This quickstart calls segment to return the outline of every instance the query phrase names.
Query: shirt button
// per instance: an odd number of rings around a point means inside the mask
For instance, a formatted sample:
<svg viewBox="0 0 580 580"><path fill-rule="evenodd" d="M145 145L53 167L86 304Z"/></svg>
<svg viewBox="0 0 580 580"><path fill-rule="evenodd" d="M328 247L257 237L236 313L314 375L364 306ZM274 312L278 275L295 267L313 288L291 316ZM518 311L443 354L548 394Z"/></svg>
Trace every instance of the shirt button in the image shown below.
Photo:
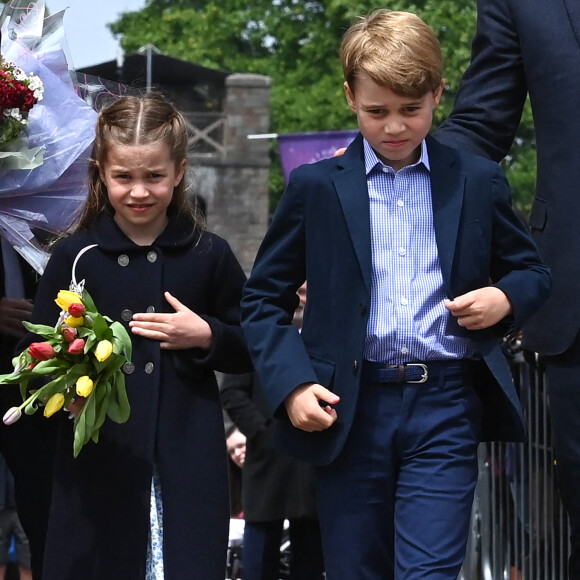
<svg viewBox="0 0 580 580"><path fill-rule="evenodd" d="M122 371L126 374L131 374L135 371L135 367L134 363L130 362L125 362L122 367Z"/></svg>
<svg viewBox="0 0 580 580"><path fill-rule="evenodd" d="M149 313L155 313L155 307L153 306L149 306L146 308L146 312Z"/></svg>
<svg viewBox="0 0 580 580"><path fill-rule="evenodd" d="M399 255L401 256L405 256L406 254L406 249L404 247L400 247L398 251Z"/></svg>
<svg viewBox="0 0 580 580"><path fill-rule="evenodd" d="M123 254L119 255L117 260L119 265L123 267L127 266L128 265L130 261L128 256L126 254Z"/></svg>
<svg viewBox="0 0 580 580"><path fill-rule="evenodd" d="M399 207L403 207L404 205L404 201L400 199L397 202L397 206Z"/></svg>
<svg viewBox="0 0 580 580"><path fill-rule="evenodd" d="M408 354L409 351L407 347L402 347L401 349L401 353L404 354Z"/></svg>
<svg viewBox="0 0 580 580"><path fill-rule="evenodd" d="M408 303L408 299L404 297L403 296L400 300L400 303L403 305L407 305Z"/></svg>
<svg viewBox="0 0 580 580"><path fill-rule="evenodd" d="M389 168L384 166L383 165L382 170L384 173L388 173L389 172Z"/></svg>
<svg viewBox="0 0 580 580"><path fill-rule="evenodd" d="M144 369L146 374L152 374L154 370L154 364L151 362L146 363L146 364Z"/></svg>
<svg viewBox="0 0 580 580"><path fill-rule="evenodd" d="M132 311L128 309L124 309L121 313L121 319L126 322L128 322L132 320L133 315Z"/></svg>
<svg viewBox="0 0 580 580"><path fill-rule="evenodd" d="M148 262L153 263L157 260L157 252L153 251L149 251L147 254L147 258Z"/></svg>

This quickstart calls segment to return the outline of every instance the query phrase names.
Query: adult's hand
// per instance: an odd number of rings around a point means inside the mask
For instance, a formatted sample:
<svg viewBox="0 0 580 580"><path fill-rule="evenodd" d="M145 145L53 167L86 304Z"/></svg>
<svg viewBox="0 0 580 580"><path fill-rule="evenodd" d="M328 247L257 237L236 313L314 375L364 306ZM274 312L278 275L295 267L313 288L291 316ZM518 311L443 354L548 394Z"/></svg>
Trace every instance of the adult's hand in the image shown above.
<svg viewBox="0 0 580 580"><path fill-rule="evenodd" d="M11 299L4 297L0 299L0 334L10 336L18 339L23 337L26 331L21 321L30 321L33 305L32 301L27 299Z"/></svg>

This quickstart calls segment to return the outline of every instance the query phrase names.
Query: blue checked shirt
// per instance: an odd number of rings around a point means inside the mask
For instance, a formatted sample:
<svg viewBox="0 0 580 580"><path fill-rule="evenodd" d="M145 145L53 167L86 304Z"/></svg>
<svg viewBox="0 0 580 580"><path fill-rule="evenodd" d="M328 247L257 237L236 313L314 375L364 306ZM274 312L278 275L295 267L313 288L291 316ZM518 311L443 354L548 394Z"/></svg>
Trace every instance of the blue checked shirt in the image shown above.
<svg viewBox="0 0 580 580"><path fill-rule="evenodd" d="M420 161L397 172L380 161L366 139L364 145L367 181L370 204L370 218L372 261L371 305L365 345L365 359L386 364L398 364L407 362L471 357L475 353L470 339L447 334L447 325L450 314L444 306L445 296L433 222L429 161L426 145L423 140Z"/></svg>

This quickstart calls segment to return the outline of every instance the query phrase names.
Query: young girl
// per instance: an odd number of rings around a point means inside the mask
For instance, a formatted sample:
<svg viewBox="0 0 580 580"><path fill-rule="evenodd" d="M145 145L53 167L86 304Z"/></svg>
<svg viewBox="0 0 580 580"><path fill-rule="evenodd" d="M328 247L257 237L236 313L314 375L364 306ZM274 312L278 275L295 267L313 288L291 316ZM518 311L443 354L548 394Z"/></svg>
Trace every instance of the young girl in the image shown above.
<svg viewBox="0 0 580 580"><path fill-rule="evenodd" d="M187 140L184 118L159 95L149 94L141 98L123 97L99 114L89 178L89 193L75 232L58 243L41 280L32 315L33 322L54 325L60 312L54 300L59 290L68 288L74 259L85 249L74 270L102 314L125 323L133 334L133 359L124 366L131 413L127 423L104 422L98 444L90 442L74 460L71 422L61 413L43 580L121 580L170 579L223 580L228 539L229 504L223 421L214 370L230 373L245 372L251 367L239 325L239 303L245 275L226 241L202 229L190 207L184 186Z"/></svg>

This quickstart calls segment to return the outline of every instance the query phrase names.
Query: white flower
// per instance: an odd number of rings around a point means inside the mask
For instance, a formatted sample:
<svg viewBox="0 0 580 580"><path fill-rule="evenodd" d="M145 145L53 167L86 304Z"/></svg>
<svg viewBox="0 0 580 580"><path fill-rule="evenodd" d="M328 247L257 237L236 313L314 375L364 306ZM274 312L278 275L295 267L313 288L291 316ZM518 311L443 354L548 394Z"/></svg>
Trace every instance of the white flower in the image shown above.
<svg viewBox="0 0 580 580"><path fill-rule="evenodd" d="M12 407L7 411L3 417L3 421L5 425L10 425L14 423L20 419L22 413L20 407Z"/></svg>
<svg viewBox="0 0 580 580"><path fill-rule="evenodd" d="M12 71L13 71L13 75L15 79L22 82L28 80L27 74L19 67L17 66L13 66Z"/></svg>

